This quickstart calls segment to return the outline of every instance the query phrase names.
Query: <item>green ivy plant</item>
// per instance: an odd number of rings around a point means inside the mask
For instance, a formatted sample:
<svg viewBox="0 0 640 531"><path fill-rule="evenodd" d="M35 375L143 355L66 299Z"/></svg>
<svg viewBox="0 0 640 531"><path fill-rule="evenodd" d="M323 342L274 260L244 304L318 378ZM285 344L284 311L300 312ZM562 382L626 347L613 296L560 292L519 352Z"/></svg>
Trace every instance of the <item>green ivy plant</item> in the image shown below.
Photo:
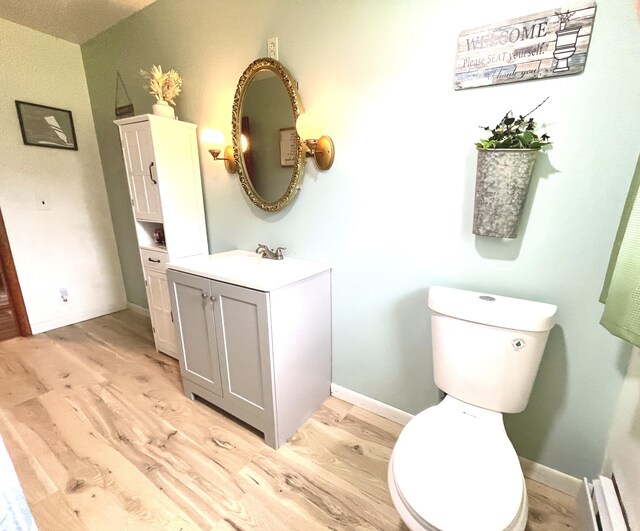
<svg viewBox="0 0 640 531"><path fill-rule="evenodd" d="M548 97L531 111L525 115L521 115L516 119L513 115L512 111L507 112L499 123L493 128L486 126L479 126L483 129L491 132L491 136L486 139L482 139L475 144L478 149L532 149L539 150L544 146L550 144L548 135L544 133L540 135L536 132L537 126L533 118L528 118L531 114L547 101Z"/></svg>

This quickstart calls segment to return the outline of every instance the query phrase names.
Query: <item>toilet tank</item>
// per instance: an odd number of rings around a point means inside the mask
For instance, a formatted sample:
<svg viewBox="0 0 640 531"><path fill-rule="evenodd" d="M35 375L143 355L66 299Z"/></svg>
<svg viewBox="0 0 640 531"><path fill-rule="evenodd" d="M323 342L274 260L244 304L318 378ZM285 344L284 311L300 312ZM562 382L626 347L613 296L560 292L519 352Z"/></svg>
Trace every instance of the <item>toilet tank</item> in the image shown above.
<svg viewBox="0 0 640 531"><path fill-rule="evenodd" d="M430 289L428 302L431 314L434 375L436 385L443 391L462 401L491 410L507 413L521 412L527 405L549 333L555 323L554 319L557 309L555 305L445 287L435 286Z"/></svg>

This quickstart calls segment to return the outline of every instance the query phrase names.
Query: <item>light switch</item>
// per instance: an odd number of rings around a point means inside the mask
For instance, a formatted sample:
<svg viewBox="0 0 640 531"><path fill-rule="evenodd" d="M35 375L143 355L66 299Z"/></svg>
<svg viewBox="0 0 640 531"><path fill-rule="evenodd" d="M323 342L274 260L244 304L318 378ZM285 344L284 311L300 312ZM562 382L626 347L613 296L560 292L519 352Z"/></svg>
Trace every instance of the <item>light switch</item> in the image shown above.
<svg viewBox="0 0 640 531"><path fill-rule="evenodd" d="M37 198L35 204L36 209L39 210L49 210L51 209L50 204L48 197L44 197L40 196L42 197Z"/></svg>

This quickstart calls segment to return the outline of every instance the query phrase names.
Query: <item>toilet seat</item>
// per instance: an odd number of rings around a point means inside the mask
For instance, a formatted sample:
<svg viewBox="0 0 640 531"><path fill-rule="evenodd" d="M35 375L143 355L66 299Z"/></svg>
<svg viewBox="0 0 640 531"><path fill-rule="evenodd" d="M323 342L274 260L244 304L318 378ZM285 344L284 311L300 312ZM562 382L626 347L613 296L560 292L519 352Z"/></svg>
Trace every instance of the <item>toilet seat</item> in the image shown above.
<svg viewBox="0 0 640 531"><path fill-rule="evenodd" d="M425 529L452 531L500 531L508 529L523 529L526 522L526 490L518 458L505 432L501 414L467 404L448 395L441 403L420 413L409 422L402 432L394 448L389 479L396 491L395 504L402 503L413 518Z"/></svg>

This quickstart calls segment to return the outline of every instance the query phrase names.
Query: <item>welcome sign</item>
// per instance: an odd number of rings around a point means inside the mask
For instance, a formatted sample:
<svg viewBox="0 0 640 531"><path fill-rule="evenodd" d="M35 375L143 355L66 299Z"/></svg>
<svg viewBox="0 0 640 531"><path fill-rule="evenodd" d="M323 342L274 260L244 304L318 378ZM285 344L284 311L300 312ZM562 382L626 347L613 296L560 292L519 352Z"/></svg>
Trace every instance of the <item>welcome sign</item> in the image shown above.
<svg viewBox="0 0 640 531"><path fill-rule="evenodd" d="M579 73L584 70L596 9L595 1L572 7L563 7L465 31L459 34L455 70L455 90Z"/></svg>

